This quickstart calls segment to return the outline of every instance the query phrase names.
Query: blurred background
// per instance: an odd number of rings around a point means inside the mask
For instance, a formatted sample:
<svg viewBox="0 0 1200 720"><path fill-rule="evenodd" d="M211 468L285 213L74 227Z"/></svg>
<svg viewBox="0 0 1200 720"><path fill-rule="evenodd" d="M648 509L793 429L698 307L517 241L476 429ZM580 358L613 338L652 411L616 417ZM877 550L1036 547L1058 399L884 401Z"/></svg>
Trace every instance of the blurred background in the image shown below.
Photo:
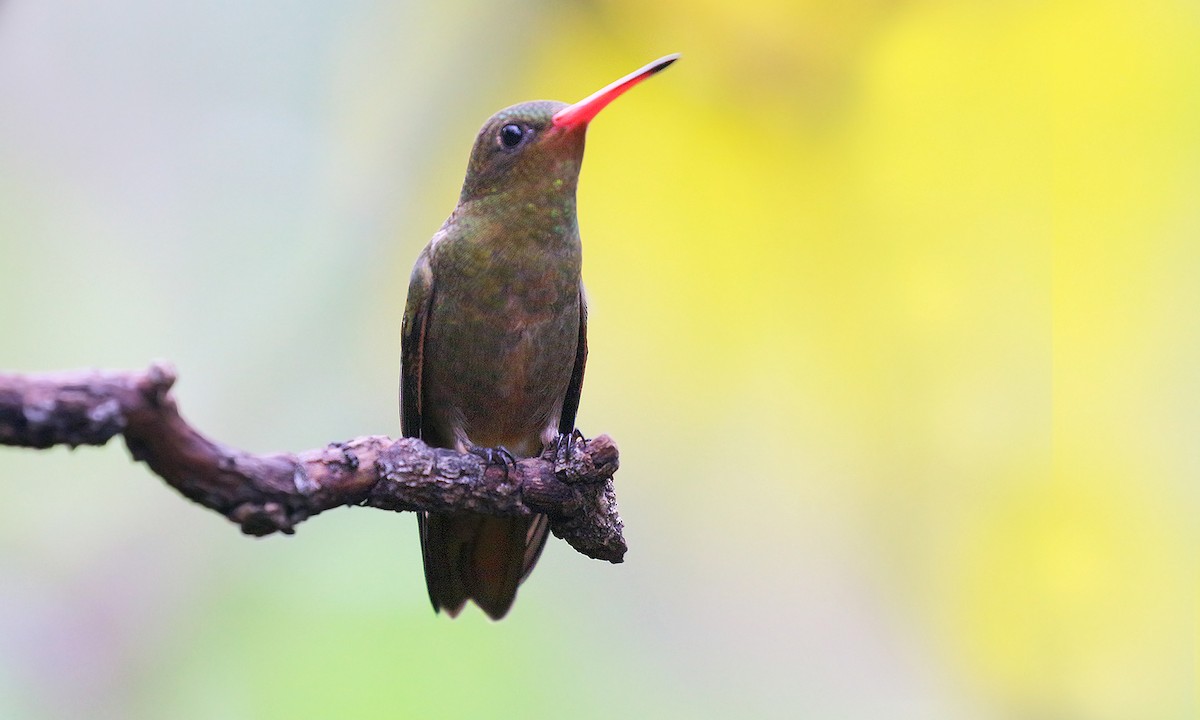
<svg viewBox="0 0 1200 720"><path fill-rule="evenodd" d="M611 433L624 452L616 483L631 549L623 566L591 561L553 540L506 621L492 624L474 607L456 621L433 615L425 594L414 518L359 508L333 511L301 525L296 536L249 540L222 518L183 501L114 443L104 449L0 450L0 718L734 717L1127 719L1197 717L1197 567L1200 458L1200 9L1194 2L869 0L377 2L8 2L0 3L0 367L9 372L176 363L182 412L212 437L254 451L300 450L362 434L397 434L398 331L409 271L417 253L454 205L475 130L496 109L529 98L575 100L664 53L682 51L684 60L608 108L593 125L578 199L591 311L591 353L579 421L585 434Z"/></svg>

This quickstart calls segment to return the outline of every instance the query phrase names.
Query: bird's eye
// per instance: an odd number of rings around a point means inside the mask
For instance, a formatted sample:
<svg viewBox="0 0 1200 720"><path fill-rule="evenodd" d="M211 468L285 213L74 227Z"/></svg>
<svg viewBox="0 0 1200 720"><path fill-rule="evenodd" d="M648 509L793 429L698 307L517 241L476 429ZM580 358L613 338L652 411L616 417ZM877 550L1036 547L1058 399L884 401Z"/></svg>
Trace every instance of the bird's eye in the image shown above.
<svg viewBox="0 0 1200 720"><path fill-rule="evenodd" d="M511 149L519 145L526 132L521 126L514 124L507 124L500 129L499 136L499 141L502 146L507 149Z"/></svg>

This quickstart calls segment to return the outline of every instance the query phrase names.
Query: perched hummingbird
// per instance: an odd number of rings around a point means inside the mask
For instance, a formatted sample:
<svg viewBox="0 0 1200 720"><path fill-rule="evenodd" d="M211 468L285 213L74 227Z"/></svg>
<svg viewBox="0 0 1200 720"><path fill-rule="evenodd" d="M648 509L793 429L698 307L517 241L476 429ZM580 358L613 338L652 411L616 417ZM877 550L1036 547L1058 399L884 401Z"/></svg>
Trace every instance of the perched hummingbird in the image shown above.
<svg viewBox="0 0 1200 720"><path fill-rule="evenodd" d="M574 430L586 358L586 306L581 280L581 247L576 215L576 191L588 123L616 97L672 64L679 55L670 55L642 68L573 105L550 101L525 102L499 111L484 124L475 141L457 206L418 257L412 274L402 326L401 414L403 436L420 438L429 445L477 454L491 462L534 456L569 439ZM506 518L463 512L449 514L419 513L418 521L427 587L434 608L455 616L470 598L493 619L501 619L511 607L519 585L533 568L547 540L548 520L545 516Z"/></svg>

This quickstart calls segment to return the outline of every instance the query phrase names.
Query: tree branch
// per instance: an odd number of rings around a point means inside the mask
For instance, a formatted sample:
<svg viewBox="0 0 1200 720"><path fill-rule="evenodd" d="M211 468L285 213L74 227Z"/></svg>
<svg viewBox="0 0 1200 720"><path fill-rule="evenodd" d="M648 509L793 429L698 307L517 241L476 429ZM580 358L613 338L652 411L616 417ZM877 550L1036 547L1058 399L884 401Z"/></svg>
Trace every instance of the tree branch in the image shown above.
<svg viewBox="0 0 1200 720"><path fill-rule="evenodd" d="M621 563L626 548L611 478L618 466L618 450L608 435L574 444L568 453L519 460L514 467L487 466L477 456L427 447L421 440L366 436L295 454L256 455L219 444L201 435L181 417L170 390L177 376L169 365L155 364L143 372L77 371L28 375L0 373L0 445L46 448L56 445L103 445L114 436L122 433L131 454L186 497L229 518L250 535L261 536L275 532L292 533L296 524L327 509L345 505L365 505L396 511L469 511L501 516L548 515L553 533L587 556Z"/></svg>

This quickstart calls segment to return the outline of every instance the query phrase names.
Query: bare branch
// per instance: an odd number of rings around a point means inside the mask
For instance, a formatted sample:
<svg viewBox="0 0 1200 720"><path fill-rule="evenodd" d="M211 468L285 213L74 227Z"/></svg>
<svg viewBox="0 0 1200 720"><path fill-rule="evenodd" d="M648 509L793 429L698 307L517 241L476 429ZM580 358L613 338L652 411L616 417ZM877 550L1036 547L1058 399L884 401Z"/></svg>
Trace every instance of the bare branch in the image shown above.
<svg viewBox="0 0 1200 720"><path fill-rule="evenodd" d="M46 448L56 445L103 445L117 434L123 435L131 454L186 497L231 519L247 534L293 533L295 524L328 509L345 505L365 505L396 511L471 511L500 516L549 515L553 533L587 556L621 563L626 548L611 479L618 466L618 450L607 435L576 444L561 456L522 459L512 468L485 465L477 456L427 447L421 440L366 436L297 454L256 455L219 444L201 435L181 417L170 390L177 376L169 365L155 364L143 372L78 371L41 374L0 374L0 445Z"/></svg>

